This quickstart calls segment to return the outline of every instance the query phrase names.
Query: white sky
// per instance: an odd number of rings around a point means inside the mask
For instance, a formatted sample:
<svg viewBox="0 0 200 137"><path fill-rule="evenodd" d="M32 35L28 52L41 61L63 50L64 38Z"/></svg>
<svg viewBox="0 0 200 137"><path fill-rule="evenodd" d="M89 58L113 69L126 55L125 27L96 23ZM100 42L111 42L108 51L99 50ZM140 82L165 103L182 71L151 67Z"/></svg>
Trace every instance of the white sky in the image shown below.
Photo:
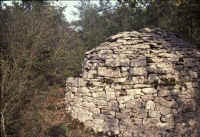
<svg viewBox="0 0 200 137"><path fill-rule="evenodd" d="M60 0L62 1L55 2L54 1L55 5L63 6L67 6L64 12L65 18L66 16L67 21L72 22L70 21L78 20L78 14L75 15L73 12L78 13L77 9L73 6L78 6L80 3L78 1L74 0Z"/></svg>
<svg viewBox="0 0 200 137"><path fill-rule="evenodd" d="M78 0L58 0L58 2L54 1L55 6L56 5L63 6L67 6L67 7L64 12L65 16L67 20L67 21L72 22L70 21L78 20L78 12L76 8L75 7L75 6L79 6L80 5L80 1ZM90 0L92 4L98 4L99 0ZM113 5L114 3L114 1L116 0L113 0ZM77 13L76 15L73 13Z"/></svg>

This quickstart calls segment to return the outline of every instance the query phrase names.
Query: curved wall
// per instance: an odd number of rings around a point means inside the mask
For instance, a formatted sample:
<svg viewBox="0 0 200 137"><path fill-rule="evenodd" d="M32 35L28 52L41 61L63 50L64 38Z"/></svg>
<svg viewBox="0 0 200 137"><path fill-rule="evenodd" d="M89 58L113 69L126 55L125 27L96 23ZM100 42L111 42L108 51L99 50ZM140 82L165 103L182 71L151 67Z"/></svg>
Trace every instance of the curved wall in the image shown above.
<svg viewBox="0 0 200 137"><path fill-rule="evenodd" d="M192 46L179 38L176 34L162 30L158 28L154 29L145 28L139 31L123 32L108 38L106 43L102 43L99 47L87 52L83 66L83 70L82 77L78 78L68 78L66 84L67 84L66 101L66 110L71 113L72 117L84 123L85 126L92 129L97 133L101 132L108 136L133 137L200 137L200 59L200 52L195 48L191 48Z"/></svg>

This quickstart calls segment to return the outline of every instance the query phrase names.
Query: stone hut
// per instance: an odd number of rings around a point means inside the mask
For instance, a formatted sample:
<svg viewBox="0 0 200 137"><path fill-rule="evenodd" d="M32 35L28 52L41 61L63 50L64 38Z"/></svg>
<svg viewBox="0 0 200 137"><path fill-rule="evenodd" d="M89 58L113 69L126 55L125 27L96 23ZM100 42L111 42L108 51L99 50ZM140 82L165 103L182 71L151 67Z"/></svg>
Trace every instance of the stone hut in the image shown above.
<svg viewBox="0 0 200 137"><path fill-rule="evenodd" d="M152 29L146 28L139 31L123 32L110 37L106 41L96 48L85 53L85 58L81 77L72 77L67 79L66 86L66 111L70 113L73 118L78 120L84 124L87 128L91 129L96 133L101 133L105 136L128 137L200 137L200 52L195 47L179 38L176 34L162 30L158 28Z"/></svg>

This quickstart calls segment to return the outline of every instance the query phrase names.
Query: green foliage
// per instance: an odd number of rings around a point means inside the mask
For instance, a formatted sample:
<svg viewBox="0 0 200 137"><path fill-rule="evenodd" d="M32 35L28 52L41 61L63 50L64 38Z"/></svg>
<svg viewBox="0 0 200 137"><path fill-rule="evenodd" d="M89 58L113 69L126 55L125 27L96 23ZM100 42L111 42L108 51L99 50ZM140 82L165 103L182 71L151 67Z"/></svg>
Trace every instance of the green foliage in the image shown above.
<svg viewBox="0 0 200 137"><path fill-rule="evenodd" d="M159 1L153 0L118 0L118 3L113 4L109 1L100 0L98 5L93 3L89 1L81 1L82 3L78 8L80 15L80 20L73 23L80 28L81 39L84 41L84 47L87 47L87 49L91 49L96 46L100 43L105 40L105 38L109 36L117 33L122 31L126 31L137 30L146 27L159 27L171 31L178 33L184 39L198 45L200 42L199 34L200 30L199 25L200 27L200 20L198 15L199 11L199 1L194 1L188 0L190 1L180 0L175 1L173 0L163 0ZM107 3L102 5L102 2Z"/></svg>
<svg viewBox="0 0 200 137"><path fill-rule="evenodd" d="M122 20L117 16L116 15L118 14L112 13L112 7L109 1L105 2L106 1L98 1L101 3L98 5L85 1L81 1L81 5L78 8L80 15L80 20L73 22L73 23L76 27L80 28L79 31L81 40L84 41L83 46L85 48L88 50L89 50L97 46L102 42L109 36L118 32L121 31L120 26L121 24L118 23L117 20Z"/></svg>
<svg viewBox="0 0 200 137"><path fill-rule="evenodd" d="M200 20L199 16L200 10L199 11L200 3L198 0L145 0L118 0L121 7L126 7L127 11L129 9L131 13L131 16L128 16L128 18L132 17L132 24L129 24L135 29L136 29L144 27L159 27L167 30L176 32L186 40L198 45L199 47L200 41L200 36L199 38L200 28Z"/></svg>

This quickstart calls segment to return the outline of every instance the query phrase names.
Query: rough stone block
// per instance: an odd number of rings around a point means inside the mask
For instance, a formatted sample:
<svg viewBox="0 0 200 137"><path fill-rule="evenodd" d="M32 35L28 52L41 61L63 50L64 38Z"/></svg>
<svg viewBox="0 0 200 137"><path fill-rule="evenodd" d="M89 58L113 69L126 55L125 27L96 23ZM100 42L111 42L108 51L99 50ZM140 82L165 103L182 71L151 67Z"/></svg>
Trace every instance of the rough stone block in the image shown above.
<svg viewBox="0 0 200 137"><path fill-rule="evenodd" d="M98 70L98 75L101 76L108 77L112 77L116 78L117 77L121 77L121 74L119 69L117 67L116 70L110 69L112 68L103 67L99 67Z"/></svg>
<svg viewBox="0 0 200 137"><path fill-rule="evenodd" d="M147 76L147 70L143 67L133 67L135 68L130 68L130 74L136 76Z"/></svg>
<svg viewBox="0 0 200 137"><path fill-rule="evenodd" d="M144 57L140 57L136 59L132 59L130 62L130 66L133 67L145 67L147 65L146 60L146 58Z"/></svg>
<svg viewBox="0 0 200 137"><path fill-rule="evenodd" d="M154 88L143 88L142 91L142 93L147 94L153 94L157 93L157 90Z"/></svg>

